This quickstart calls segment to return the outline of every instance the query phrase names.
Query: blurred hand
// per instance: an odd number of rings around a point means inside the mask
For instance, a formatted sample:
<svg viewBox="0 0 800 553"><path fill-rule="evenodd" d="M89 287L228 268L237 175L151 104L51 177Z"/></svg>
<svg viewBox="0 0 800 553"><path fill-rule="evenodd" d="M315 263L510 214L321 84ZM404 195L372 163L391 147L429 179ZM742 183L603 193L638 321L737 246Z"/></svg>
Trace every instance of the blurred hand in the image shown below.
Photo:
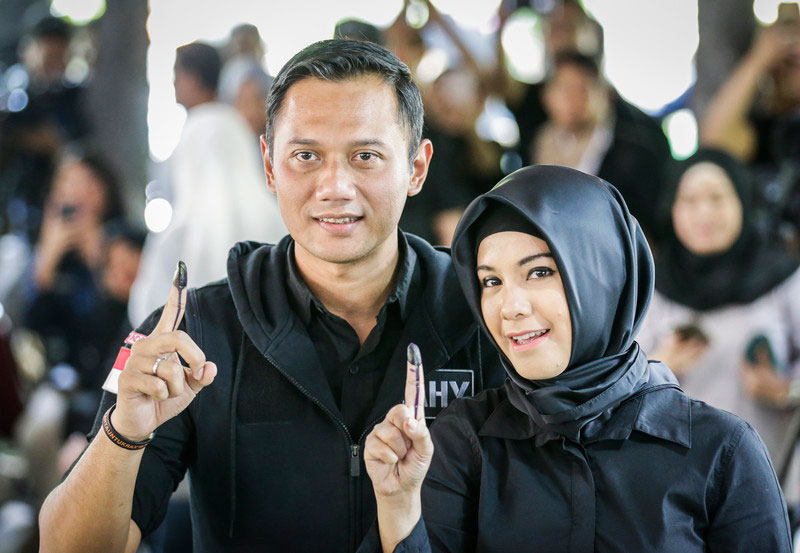
<svg viewBox="0 0 800 553"><path fill-rule="evenodd" d="M35 275L37 287L43 290L49 290L52 286L58 266L66 253L76 248L79 242L81 232L76 226L62 216L60 206L50 204L45 210L43 218L39 240L36 248Z"/></svg>
<svg viewBox="0 0 800 553"><path fill-rule="evenodd" d="M182 412L204 387L212 383L217 373L216 364L207 361L203 352L185 332L175 330L184 316L187 290L177 286L177 271L168 301L156 326L149 336L136 342L131 349L131 354L119 378L116 410L112 413L112 424L127 440L144 441L153 431L166 421ZM158 358L163 358L154 374L154 364ZM178 354L188 363L189 367L182 366Z"/></svg>
<svg viewBox="0 0 800 553"><path fill-rule="evenodd" d="M760 30L750 50L750 58L764 71L768 70L792 52L800 42L800 31L797 26L788 26L780 24L774 24Z"/></svg>
<svg viewBox="0 0 800 553"><path fill-rule="evenodd" d="M379 530L384 551L392 551L395 545L410 534L421 515L420 489L433 455L433 444L426 423L424 409L424 382L422 365L417 368L408 362L404 404L397 405L388 412L383 422L375 426L367 438L364 453L366 468L372 481L378 507Z"/></svg>
<svg viewBox="0 0 800 553"><path fill-rule="evenodd" d="M708 342L692 336L684 336L680 333L676 331L672 331L662 339L651 354L650 358L662 361L672 370L675 375L679 377L686 374L692 370L708 348Z"/></svg>
<svg viewBox="0 0 800 553"><path fill-rule="evenodd" d="M790 383L778 375L776 368L770 360L768 351L762 348L757 348L755 354L755 364L746 359L742 359L742 385L744 389L753 399L771 406L782 408L788 406L789 398Z"/></svg>

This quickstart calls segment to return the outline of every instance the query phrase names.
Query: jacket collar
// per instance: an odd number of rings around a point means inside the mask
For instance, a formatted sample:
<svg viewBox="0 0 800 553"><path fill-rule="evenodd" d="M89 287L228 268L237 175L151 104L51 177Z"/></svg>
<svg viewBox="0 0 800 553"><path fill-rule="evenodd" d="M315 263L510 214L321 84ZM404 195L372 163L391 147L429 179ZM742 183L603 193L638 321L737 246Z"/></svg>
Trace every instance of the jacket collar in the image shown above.
<svg viewBox="0 0 800 553"><path fill-rule="evenodd" d="M248 242L239 243L231 251L228 261L228 282L240 323L254 346L296 386L334 414L338 411L322 366L300 317L291 307L286 283L288 269L286 261L292 238L287 236L274 246ZM477 332L477 327L464 299L448 252L431 246L416 236L400 233L409 242L405 264L416 260L417 267L412 273L421 272L422 288L418 300L406 306L405 329L393 354L369 420L381 418L390 407L402 400L406 370L406 345L413 341L421 348L426 376L443 367Z"/></svg>
<svg viewBox="0 0 800 553"><path fill-rule="evenodd" d="M645 394L635 395L599 418L588 430L583 441L587 444L604 440L624 440L629 438L633 430L689 448L691 447L691 401L682 391L670 386L657 389ZM493 411L479 430L479 435L507 439L524 440L533 438L537 447L560 436L543 427L537 426L531 418L514 407L507 397ZM506 386L513 385L507 381Z"/></svg>
<svg viewBox="0 0 800 553"><path fill-rule="evenodd" d="M294 254L295 243L291 241L287 249L286 254L287 278L286 283L292 305L303 323L306 327L310 322L312 317L312 309L324 314L329 314L328 310L324 305L312 292L303 278L297 265ZM407 317L407 308L417 261L417 255L408 245L408 241L403 233L398 233L398 240L399 255L395 281L392 290L386 300L385 305L397 303L401 318L405 321Z"/></svg>

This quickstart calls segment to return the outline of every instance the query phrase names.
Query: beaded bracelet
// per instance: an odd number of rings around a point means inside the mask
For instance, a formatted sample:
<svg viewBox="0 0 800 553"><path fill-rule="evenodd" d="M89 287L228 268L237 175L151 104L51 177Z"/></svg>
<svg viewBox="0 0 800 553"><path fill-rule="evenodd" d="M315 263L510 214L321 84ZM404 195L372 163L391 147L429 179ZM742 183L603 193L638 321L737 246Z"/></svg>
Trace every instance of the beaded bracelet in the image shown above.
<svg viewBox="0 0 800 553"><path fill-rule="evenodd" d="M137 442L131 441L119 434L114 428L110 420L110 417L116 406L114 403L105 413L102 420L102 426L108 438L116 445L122 448L130 450L138 450L142 449L150 443L155 435L155 431L145 440Z"/></svg>

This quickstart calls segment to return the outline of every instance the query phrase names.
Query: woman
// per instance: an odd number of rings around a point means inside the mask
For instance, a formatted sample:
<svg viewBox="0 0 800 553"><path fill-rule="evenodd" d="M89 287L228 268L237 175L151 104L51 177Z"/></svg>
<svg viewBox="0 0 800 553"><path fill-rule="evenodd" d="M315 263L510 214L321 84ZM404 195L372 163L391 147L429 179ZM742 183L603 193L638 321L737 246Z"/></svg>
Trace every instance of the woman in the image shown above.
<svg viewBox="0 0 800 553"><path fill-rule="evenodd" d="M432 452L426 428L407 405L396 406L370 436L364 452L378 503L380 537L383 549L453 551L755 551L768 552L792 550L785 504L763 444L749 423L683 395L666 365L649 361L633 339L647 308L653 285L653 264L644 236L616 190L600 179L560 166L533 166L515 172L469 206L457 230L453 248L454 263L467 299L485 332L492 337L510 377L505 386L456 403L438 417L431 433L435 451L422 491L420 516L420 484Z"/></svg>
<svg viewBox="0 0 800 553"><path fill-rule="evenodd" d="M792 412L788 409L796 400L790 394L790 382L800 370L800 358L792 359L792 351L800 352L800 273L797 260L784 249L772 245L758 233L754 223L752 183L745 168L728 154L712 149L702 149L679 166L665 195L664 208L666 222L656 256L656 294L636 340L656 359L662 360L678 375L682 389L688 394L739 416L753 424L777 462Z"/></svg>

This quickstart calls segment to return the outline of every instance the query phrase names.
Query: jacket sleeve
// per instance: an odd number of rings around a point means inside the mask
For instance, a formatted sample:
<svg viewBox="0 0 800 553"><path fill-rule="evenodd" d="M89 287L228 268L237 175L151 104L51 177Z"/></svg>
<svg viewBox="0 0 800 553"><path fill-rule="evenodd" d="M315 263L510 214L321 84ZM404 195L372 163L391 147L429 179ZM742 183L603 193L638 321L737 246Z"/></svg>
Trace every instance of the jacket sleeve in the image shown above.
<svg viewBox="0 0 800 553"><path fill-rule="evenodd" d="M752 426L742 421L725 450L715 471L716 482L711 491L710 526L707 535L708 551L733 553L737 552L790 553L793 549L786 505L776 476L764 444Z"/></svg>
<svg viewBox="0 0 800 553"><path fill-rule="evenodd" d="M481 470L481 457L477 435L468 427L467 420L458 412L459 401L438 416L431 430L435 451L431 466L422 488L422 511L425 525L427 529L432 551L437 552L474 552L477 537L478 517L479 485Z"/></svg>

